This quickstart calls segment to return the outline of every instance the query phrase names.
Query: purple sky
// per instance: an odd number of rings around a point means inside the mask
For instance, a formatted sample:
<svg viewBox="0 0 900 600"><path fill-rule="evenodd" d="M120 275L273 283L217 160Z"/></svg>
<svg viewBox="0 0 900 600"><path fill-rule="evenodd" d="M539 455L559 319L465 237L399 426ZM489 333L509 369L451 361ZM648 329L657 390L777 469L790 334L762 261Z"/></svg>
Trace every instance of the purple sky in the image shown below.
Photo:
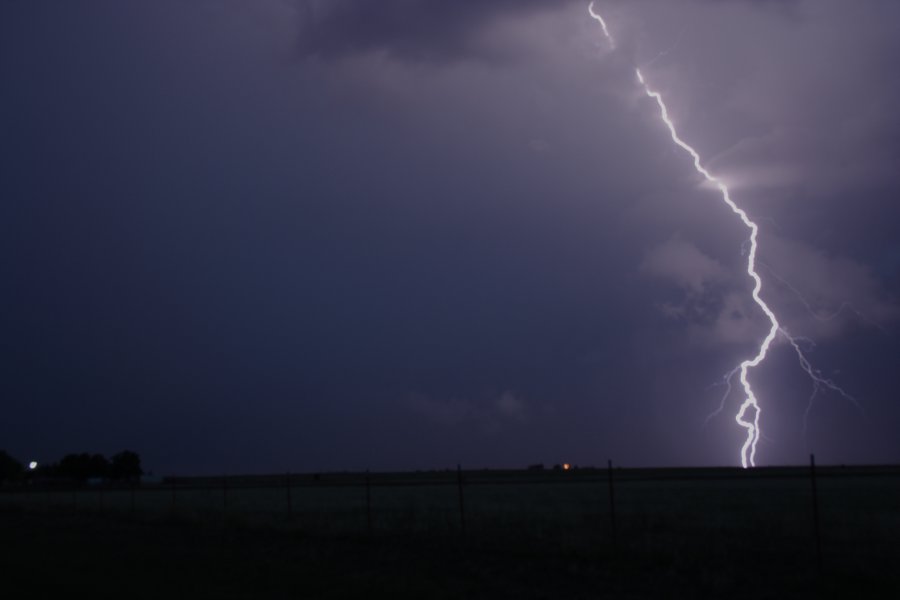
<svg viewBox="0 0 900 600"><path fill-rule="evenodd" d="M834 394L819 395L802 430L811 387L787 344L776 344L767 363L751 375L764 411L758 464L800 463L814 450L820 463L900 462L900 401L895 370L900 349L900 80L900 4L880 1L597 0L619 44L612 53L582 1L294 0L21 2L0 4L0 351L2 355L0 446L23 460L53 461L66 452L135 449L156 473L507 466L547 463L650 465L736 465L744 433L732 420L740 395L728 397L723 414L703 425L722 397L721 376L753 352L767 329L744 272L746 231L673 144L634 77L635 64L666 100L678 128L759 224L764 295L791 334L805 337L813 364L858 399L862 410Z"/></svg>

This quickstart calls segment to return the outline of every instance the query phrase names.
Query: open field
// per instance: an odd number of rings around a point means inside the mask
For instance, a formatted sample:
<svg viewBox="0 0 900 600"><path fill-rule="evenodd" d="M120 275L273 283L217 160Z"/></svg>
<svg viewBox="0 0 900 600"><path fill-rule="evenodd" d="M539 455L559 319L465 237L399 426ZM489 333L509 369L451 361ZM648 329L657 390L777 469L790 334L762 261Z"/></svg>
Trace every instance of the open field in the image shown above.
<svg viewBox="0 0 900 600"><path fill-rule="evenodd" d="M30 552L40 565L67 560L46 551L61 547L101 560L107 543L142 554L159 546L160 556L149 559L152 564L176 561L179 577L198 578L197 585L240 562L243 567L272 572L272 585L289 598L305 580L314 597L358 593L373 584L395 590L394 595L447 591L443 597L621 597L696 596L726 594L733 597L828 596L884 597L881 592L900 593L900 576L894 568L900 558L900 468L822 468L817 471L819 546L818 553L810 469L759 469L748 472L730 469L614 470L613 504L606 470L550 471L477 471L458 473L342 474L180 479L139 489L35 487L1 494L5 558L26 574L33 568L23 562ZM164 551L185 536L197 540L190 557ZM240 591L245 582L233 584L234 597L261 597ZM135 578L150 576L133 560ZM182 572L184 561L197 562L198 569ZM242 548L233 557L226 548L233 542Z"/></svg>

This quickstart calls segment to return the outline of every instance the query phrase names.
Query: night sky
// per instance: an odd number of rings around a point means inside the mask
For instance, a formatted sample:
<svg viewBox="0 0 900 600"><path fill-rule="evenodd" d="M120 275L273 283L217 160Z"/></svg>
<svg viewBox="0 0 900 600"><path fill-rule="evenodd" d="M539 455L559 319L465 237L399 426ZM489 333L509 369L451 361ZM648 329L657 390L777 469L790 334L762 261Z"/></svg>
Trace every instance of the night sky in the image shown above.
<svg viewBox="0 0 900 600"><path fill-rule="evenodd" d="M720 416L704 423L723 397L722 376L754 351L768 324L749 296L751 282L744 271L747 232L669 139L654 104L636 84L635 64L665 99L681 132L759 224L764 295L791 334L802 337L813 365L859 400L860 408L834 394L820 394L803 424L812 385L783 341L752 376L763 410L758 465L802 463L813 450L821 464L900 462L900 116L900 3L883 1L597 0L619 45L611 52L583 0L446 0L62 1L7 0L0 5L0 446L21 460L53 461L70 452L139 451L146 469L162 474L501 467L562 462L635 466L737 465L744 432L732 418L742 397L732 394Z"/></svg>

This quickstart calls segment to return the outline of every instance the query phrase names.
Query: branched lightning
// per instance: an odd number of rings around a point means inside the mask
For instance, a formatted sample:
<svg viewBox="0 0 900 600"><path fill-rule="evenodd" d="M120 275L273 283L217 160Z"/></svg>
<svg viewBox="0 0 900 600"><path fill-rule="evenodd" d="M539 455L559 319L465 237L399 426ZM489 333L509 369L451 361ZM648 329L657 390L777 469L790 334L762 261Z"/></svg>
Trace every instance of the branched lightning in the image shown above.
<svg viewBox="0 0 900 600"><path fill-rule="evenodd" d="M695 149L680 138L669 116L667 107L660 94L649 87L640 70L636 69L637 78L647 95L655 100L659 108L661 118L668 129L673 142L687 152L692 157L695 170L718 189L724 202L741 220L750 231L747 271L754 283L752 294L753 299L769 320L770 327L755 356L742 362L739 367L739 379L746 395L735 418L736 422L747 431L747 436L741 451L742 467L755 466L755 457L757 445L760 435L760 423L761 409L748 378L749 370L757 366L766 358L770 346L781 328L776 316L760 295L762 282L755 265L758 246L758 237L759 227L732 199L728 188L723 182L715 177L702 165L701 158Z"/></svg>
<svg viewBox="0 0 900 600"><path fill-rule="evenodd" d="M828 322L836 319L843 314L849 312L856 316L857 319L879 330L884 333L888 331L881 325L868 317L859 310L854 307L854 305L847 301L843 301L838 308L831 311L820 309L816 309L797 288L779 275L767 263L760 263L769 272L770 276L795 295L798 300L805 308L811 317L820 322Z"/></svg>
<svg viewBox="0 0 900 600"><path fill-rule="evenodd" d="M734 419L746 432L746 438L741 450L741 462L743 467L755 466L757 444L761 436L760 420L762 410L748 378L750 370L756 367L765 360L772 344L780 333L789 342L796 352L801 367L813 382L813 389L804 419L804 428L815 398L819 391L826 389L836 392L859 407L858 401L811 365L800 346L800 338L793 337L782 327L773 311L761 296L762 280L757 270L757 259L759 226L733 200L726 184L714 176L704 167L699 153L679 136L661 94L650 87L640 70L636 67L635 72L638 81L645 94L657 104L660 116L668 131L673 142L691 156L694 168L706 181L719 190L722 200L749 230L746 272L753 282L752 297L755 303L765 315L769 323L769 328L755 356L742 362L724 376L725 394L718 409L708 417L707 421L721 412L732 390L732 379L738 375L745 396ZM615 49L615 43L604 20L594 9L594 1L588 7L589 15L599 23L611 49Z"/></svg>
<svg viewBox="0 0 900 600"><path fill-rule="evenodd" d="M807 375L812 380L813 388L804 414L803 423L803 434L807 432L809 416L819 392L827 389L837 393L852 404L865 416L864 410L855 397L851 395L829 378L822 375L822 373L811 364L804 354L800 344L801 338L792 337L785 334L789 342L795 351L801 367Z"/></svg>

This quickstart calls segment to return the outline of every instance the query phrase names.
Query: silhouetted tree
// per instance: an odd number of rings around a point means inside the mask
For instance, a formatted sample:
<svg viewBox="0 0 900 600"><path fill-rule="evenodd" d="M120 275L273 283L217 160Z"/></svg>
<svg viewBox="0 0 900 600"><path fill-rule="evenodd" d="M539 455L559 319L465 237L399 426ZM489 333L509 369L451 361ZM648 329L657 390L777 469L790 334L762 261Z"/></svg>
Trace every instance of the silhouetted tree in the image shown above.
<svg viewBox="0 0 900 600"><path fill-rule="evenodd" d="M21 479L24 474L24 466L13 457L3 450L0 450L0 483L8 481L13 481Z"/></svg>
<svg viewBox="0 0 900 600"><path fill-rule="evenodd" d="M113 479L120 480L134 480L139 478L143 473L139 455L132 451L124 450L112 456L111 463L110 475Z"/></svg>
<svg viewBox="0 0 900 600"><path fill-rule="evenodd" d="M90 478L108 478L110 474L110 463L107 458L100 454L94 454L90 456L88 476Z"/></svg>
<svg viewBox="0 0 900 600"><path fill-rule="evenodd" d="M35 475L40 478L46 479L51 478L55 478L59 476L57 463L52 463L50 464L40 464L35 471L31 472Z"/></svg>
<svg viewBox="0 0 900 600"><path fill-rule="evenodd" d="M91 478L105 478L109 476L110 472L110 464L108 460L100 454L94 454L83 453L79 454L70 454L63 457L57 469L57 473L63 477L67 477L81 481Z"/></svg>

